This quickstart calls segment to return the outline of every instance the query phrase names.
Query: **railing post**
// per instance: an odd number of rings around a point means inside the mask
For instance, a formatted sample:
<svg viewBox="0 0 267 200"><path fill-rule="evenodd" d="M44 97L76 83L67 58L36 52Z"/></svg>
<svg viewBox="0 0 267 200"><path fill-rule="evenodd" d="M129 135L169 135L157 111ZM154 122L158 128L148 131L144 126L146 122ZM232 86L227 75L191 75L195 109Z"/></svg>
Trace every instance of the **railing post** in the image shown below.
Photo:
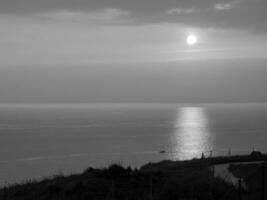
<svg viewBox="0 0 267 200"><path fill-rule="evenodd" d="M242 200L242 183L240 178L238 181L238 200Z"/></svg>
<svg viewBox="0 0 267 200"><path fill-rule="evenodd" d="M265 164L263 161L262 166L262 194L261 197L262 195L262 200L266 199L265 198Z"/></svg>
<svg viewBox="0 0 267 200"><path fill-rule="evenodd" d="M150 177L150 199L153 200L153 178L151 174Z"/></svg>

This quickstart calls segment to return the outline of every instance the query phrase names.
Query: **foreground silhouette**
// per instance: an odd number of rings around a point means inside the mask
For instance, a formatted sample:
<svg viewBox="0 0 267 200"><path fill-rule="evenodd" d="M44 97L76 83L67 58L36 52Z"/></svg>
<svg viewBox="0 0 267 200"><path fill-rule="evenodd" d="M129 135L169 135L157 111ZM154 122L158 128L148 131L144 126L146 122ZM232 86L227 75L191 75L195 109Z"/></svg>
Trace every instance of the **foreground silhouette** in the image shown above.
<svg viewBox="0 0 267 200"><path fill-rule="evenodd" d="M241 156L223 157L199 159L195 159L188 161L163 161L159 163L152 164L148 164L138 169L125 168L118 165L113 165L104 169L98 169L90 168L81 174L65 176L60 175L50 179L46 179L38 182L30 181L23 184L18 184L0 189L0 200L13 199L22 199L33 200L37 199L44 200L77 200L94 199L103 200L109 199L113 200L117 199L138 200L148 200L155 199L162 200L193 199L206 200L221 199L238 199L238 188L222 179L214 177L211 166L218 163L240 160L246 160L250 158L251 160L260 159L250 155L251 156ZM238 170L234 167L235 174L238 174ZM246 169L242 169L243 174Z"/></svg>

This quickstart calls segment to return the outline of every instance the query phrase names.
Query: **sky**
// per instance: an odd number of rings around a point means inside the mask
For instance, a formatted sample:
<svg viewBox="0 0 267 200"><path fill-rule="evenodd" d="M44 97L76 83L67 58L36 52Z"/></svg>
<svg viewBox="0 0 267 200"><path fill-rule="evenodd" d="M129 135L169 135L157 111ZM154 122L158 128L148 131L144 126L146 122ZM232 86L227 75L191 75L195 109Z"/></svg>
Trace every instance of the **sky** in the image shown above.
<svg viewBox="0 0 267 200"><path fill-rule="evenodd" d="M267 102L267 96L263 90L267 85L267 72L267 1L261 0L112 0L0 0L0 102L7 103L112 103L120 102L129 103L141 102L150 103L191 103L226 102ZM194 34L198 40L197 44L191 46L186 43L186 39L189 34Z"/></svg>

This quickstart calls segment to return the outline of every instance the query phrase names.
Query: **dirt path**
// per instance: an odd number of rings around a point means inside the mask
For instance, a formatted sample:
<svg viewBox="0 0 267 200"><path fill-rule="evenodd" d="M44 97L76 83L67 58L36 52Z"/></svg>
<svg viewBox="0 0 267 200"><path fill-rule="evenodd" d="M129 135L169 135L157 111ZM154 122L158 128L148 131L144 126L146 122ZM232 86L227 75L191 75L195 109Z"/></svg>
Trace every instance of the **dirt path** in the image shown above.
<svg viewBox="0 0 267 200"><path fill-rule="evenodd" d="M231 165L248 164L258 164L263 162L261 161L257 161L255 162L244 162L234 163L222 164L214 165L214 175L215 177L219 177L226 181L227 182L232 184L236 186L238 186L238 182L239 178L235 177L229 170L229 166ZM243 180L240 181L242 181L241 183L243 188L246 189L247 187Z"/></svg>

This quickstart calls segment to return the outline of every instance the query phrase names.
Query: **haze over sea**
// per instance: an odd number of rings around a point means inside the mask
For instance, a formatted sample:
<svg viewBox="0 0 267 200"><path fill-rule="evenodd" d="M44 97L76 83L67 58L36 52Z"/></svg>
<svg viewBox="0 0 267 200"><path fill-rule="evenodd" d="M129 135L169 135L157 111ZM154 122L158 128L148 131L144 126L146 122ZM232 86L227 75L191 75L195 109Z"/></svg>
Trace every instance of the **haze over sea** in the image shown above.
<svg viewBox="0 0 267 200"><path fill-rule="evenodd" d="M203 104L199 105L167 104L1 104L0 109L0 184L20 182L26 179L35 179L60 173L69 173L80 172L90 166L97 167L105 167L115 162L126 166L138 167L148 162L153 162L165 159L177 160L198 157L204 152L206 156L212 155L226 155L231 148L231 154L242 154L249 153L254 148L263 152L267 151L266 145L267 141L267 104Z"/></svg>

